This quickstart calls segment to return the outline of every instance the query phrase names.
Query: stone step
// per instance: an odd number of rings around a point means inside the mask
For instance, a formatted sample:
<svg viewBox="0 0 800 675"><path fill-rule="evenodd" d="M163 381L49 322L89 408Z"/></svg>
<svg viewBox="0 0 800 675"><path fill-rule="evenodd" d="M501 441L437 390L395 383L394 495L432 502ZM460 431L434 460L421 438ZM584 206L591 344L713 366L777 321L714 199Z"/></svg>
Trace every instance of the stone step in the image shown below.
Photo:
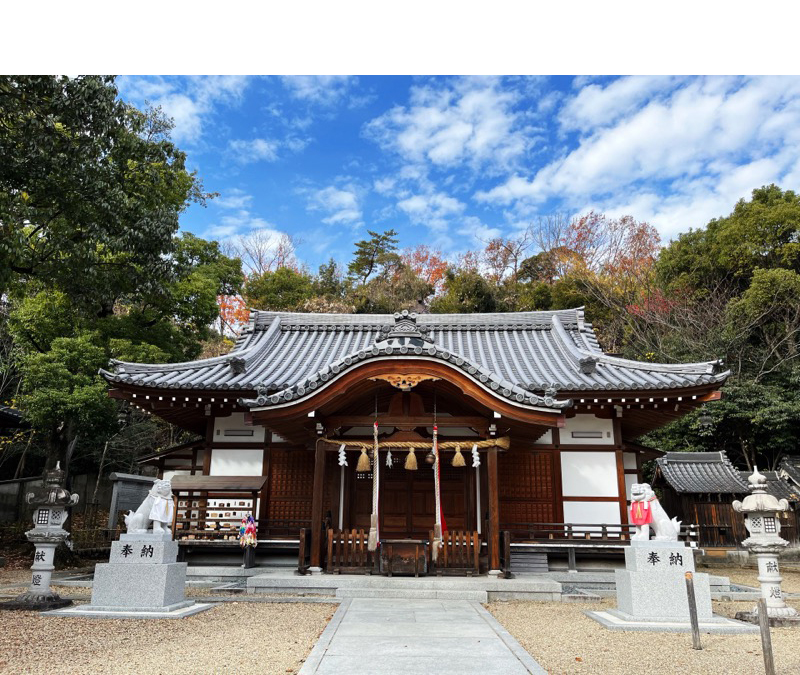
<svg viewBox="0 0 800 675"><path fill-rule="evenodd" d="M486 591L476 590L444 590L388 588L379 589L375 588L338 588L336 594L336 598L383 598L406 599L437 599L460 600L470 600L484 603L488 601L488 595Z"/></svg>

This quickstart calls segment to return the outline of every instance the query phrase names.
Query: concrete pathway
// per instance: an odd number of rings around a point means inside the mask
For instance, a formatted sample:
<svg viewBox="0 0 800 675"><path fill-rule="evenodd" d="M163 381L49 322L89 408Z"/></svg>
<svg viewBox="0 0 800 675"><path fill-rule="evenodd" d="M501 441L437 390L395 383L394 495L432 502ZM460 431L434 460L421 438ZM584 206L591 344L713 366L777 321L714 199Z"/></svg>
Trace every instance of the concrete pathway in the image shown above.
<svg viewBox="0 0 800 675"><path fill-rule="evenodd" d="M547 674L479 602L464 600L355 598L344 600L306 661L299 675L403 675L407 674L458 675L473 673L484 675Z"/></svg>

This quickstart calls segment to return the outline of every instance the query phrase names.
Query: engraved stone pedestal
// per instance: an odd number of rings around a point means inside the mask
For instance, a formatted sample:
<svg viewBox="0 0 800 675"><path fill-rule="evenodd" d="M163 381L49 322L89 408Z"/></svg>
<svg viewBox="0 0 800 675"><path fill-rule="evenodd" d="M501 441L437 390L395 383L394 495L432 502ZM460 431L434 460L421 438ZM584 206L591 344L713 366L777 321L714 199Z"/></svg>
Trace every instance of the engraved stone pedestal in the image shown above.
<svg viewBox="0 0 800 675"><path fill-rule="evenodd" d="M113 542L109 563L96 565L91 604L47 613L50 615L117 618L181 618L211 608L211 604L198 603L185 599L186 563L177 563L178 543L171 540L169 532L155 534L151 533L122 534L119 541Z"/></svg>
<svg viewBox="0 0 800 675"><path fill-rule="evenodd" d="M708 574L694 572L695 567L692 549L678 541L632 541L631 546L625 549L626 569L615 571L618 609L585 613L610 629L685 632L691 631L685 572L693 573L698 618L701 631L727 633L751 632L749 625L714 615L712 611L709 578Z"/></svg>

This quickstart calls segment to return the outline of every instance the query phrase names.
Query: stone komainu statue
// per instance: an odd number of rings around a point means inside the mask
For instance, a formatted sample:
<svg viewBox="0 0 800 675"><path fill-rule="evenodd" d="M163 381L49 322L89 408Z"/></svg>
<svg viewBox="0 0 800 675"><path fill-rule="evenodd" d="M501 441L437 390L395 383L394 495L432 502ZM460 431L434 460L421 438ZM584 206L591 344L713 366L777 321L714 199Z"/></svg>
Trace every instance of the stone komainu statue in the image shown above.
<svg viewBox="0 0 800 675"><path fill-rule="evenodd" d="M635 483L631 487L630 523L636 526L636 532L631 537L631 541L649 540L651 526L655 534L655 541L677 541L680 530L681 522L675 518L669 519L650 485L646 483Z"/></svg>
<svg viewBox="0 0 800 675"><path fill-rule="evenodd" d="M169 480L156 480L148 495L135 512L129 511L124 518L128 533L146 533L152 528L153 533L167 533L171 535L170 526L173 518L174 508L171 484Z"/></svg>

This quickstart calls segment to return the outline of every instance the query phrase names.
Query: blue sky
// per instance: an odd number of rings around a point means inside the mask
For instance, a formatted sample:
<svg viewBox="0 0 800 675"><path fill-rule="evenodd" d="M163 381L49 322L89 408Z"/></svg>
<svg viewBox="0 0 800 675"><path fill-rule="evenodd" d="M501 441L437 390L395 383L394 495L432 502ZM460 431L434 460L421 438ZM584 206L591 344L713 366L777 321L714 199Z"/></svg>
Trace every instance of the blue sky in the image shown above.
<svg viewBox="0 0 800 675"><path fill-rule="evenodd" d="M628 214L656 225L664 240L730 212L735 202L756 187L773 182L787 189L800 189L800 77L433 77L370 76L268 77L237 76L145 77L119 77L120 96L136 105L159 104L177 123L172 136L204 181L206 189L221 193L207 208L191 207L182 217L182 228L204 237L223 241L258 230L291 234L301 241L297 256L314 270L330 256L344 262L367 230L397 229L402 247L426 242L453 259L464 250L483 246L489 238L516 234L537 217L557 213L575 214L594 209L616 216Z"/></svg>

